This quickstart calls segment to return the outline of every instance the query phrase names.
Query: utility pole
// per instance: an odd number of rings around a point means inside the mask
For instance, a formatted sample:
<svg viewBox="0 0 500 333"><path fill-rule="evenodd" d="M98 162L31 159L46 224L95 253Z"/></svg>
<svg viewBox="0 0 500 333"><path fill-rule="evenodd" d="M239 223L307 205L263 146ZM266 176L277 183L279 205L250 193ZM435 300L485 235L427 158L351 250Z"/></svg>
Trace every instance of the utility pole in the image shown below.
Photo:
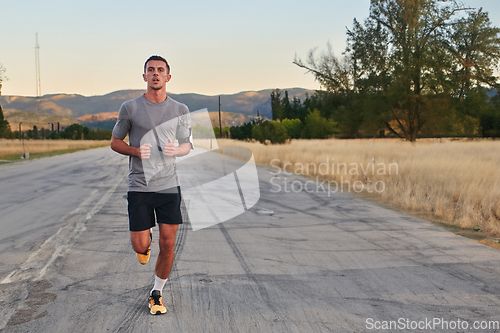
<svg viewBox="0 0 500 333"><path fill-rule="evenodd" d="M23 148L23 153L22 157L23 159L27 157L25 152L24 139L22 131L22 125L21 127L22 122L20 122L19 125L19 132L20 138L22 142Z"/></svg>
<svg viewBox="0 0 500 333"><path fill-rule="evenodd" d="M220 95L219 98L219 122L220 134L220 138L222 138L222 132L221 115L221 108ZM225 163L223 155L223 151L221 146L219 146L219 151L222 157L223 174L226 175L227 175L226 169L225 167ZM234 173L235 175L237 174L235 173Z"/></svg>
<svg viewBox="0 0 500 333"><path fill-rule="evenodd" d="M219 124L220 134L220 138L222 138L222 133L223 133L222 129L221 120L221 108L220 95L219 98Z"/></svg>

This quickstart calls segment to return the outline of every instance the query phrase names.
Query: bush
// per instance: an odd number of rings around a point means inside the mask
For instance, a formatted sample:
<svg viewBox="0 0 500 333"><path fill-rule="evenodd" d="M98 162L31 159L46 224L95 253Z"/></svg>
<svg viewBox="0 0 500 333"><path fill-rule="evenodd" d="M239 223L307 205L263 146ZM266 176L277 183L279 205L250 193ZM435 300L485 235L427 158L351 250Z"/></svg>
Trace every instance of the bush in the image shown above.
<svg viewBox="0 0 500 333"><path fill-rule="evenodd" d="M254 138L252 132L252 130L254 126L254 122L249 122L245 124L240 126L232 126L230 129L230 136L232 139L241 140L250 140Z"/></svg>
<svg viewBox="0 0 500 333"><path fill-rule="evenodd" d="M224 138L228 138L229 136L229 127L223 127L222 136ZM214 134L216 138L220 138L220 128L218 127L214 127L213 130Z"/></svg>
<svg viewBox="0 0 500 333"><path fill-rule="evenodd" d="M267 121L253 126L252 130L252 134L254 138L263 144L267 144L268 139L272 144L282 144L286 142L289 138L286 128L280 123L276 121Z"/></svg>
<svg viewBox="0 0 500 333"><path fill-rule="evenodd" d="M97 129L99 130L94 130L82 125L76 123L67 127L61 132L57 135L56 133L52 133L49 138L56 138L78 140L110 140L112 132L111 130L105 130Z"/></svg>
<svg viewBox="0 0 500 333"><path fill-rule="evenodd" d="M338 127L338 123L332 120L322 117L319 110L315 109L307 115L305 119L305 123L302 137L310 139L325 139L332 136L334 134L339 133Z"/></svg>
<svg viewBox="0 0 500 333"><path fill-rule="evenodd" d="M281 123L285 128L290 138L297 139L299 139L301 136L302 127L302 123L300 119L284 119Z"/></svg>
<svg viewBox="0 0 500 333"><path fill-rule="evenodd" d="M500 137L500 114L491 112L493 113L486 114L481 116L480 120L482 135L484 137Z"/></svg>

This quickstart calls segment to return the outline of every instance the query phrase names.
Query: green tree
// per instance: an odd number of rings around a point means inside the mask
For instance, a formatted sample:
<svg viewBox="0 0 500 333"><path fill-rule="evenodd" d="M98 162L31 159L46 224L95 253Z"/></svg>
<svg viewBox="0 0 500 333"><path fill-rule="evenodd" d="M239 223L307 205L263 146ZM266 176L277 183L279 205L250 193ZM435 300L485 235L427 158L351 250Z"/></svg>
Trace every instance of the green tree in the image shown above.
<svg viewBox="0 0 500 333"><path fill-rule="evenodd" d="M280 122L274 121L266 121L255 125L252 129L252 136L257 140L263 144L267 144L269 140L269 142L273 144L284 144L289 138L286 129Z"/></svg>
<svg viewBox="0 0 500 333"><path fill-rule="evenodd" d="M481 109L483 112L480 117L480 125L481 135L484 137L500 137L500 94L497 92L493 97L489 99L488 108Z"/></svg>
<svg viewBox="0 0 500 333"><path fill-rule="evenodd" d="M243 134L241 128L241 126L231 126L229 131L231 139L240 140L244 140Z"/></svg>
<svg viewBox="0 0 500 333"><path fill-rule="evenodd" d="M229 127L223 127L222 133L222 137L224 138L228 138L229 134ZM214 127L213 130L214 134L216 138L220 138L220 128L218 127Z"/></svg>
<svg viewBox="0 0 500 333"><path fill-rule="evenodd" d="M77 140L93 140L99 137L104 137L105 139L110 138L111 130L102 130L96 131L80 124L75 123L67 127L60 133L58 138L56 134L53 137L51 133L51 138L57 138Z"/></svg>
<svg viewBox="0 0 500 333"><path fill-rule="evenodd" d="M247 123L240 126L232 126L230 129L230 135L232 139L243 140L249 140L253 138L252 131L253 126L257 123L253 121Z"/></svg>
<svg viewBox="0 0 500 333"><path fill-rule="evenodd" d="M90 130L89 128L79 124L73 124L66 128L65 131L70 137L68 138L75 140L83 140L89 132Z"/></svg>
<svg viewBox="0 0 500 333"><path fill-rule="evenodd" d="M469 8L454 0L372 0L369 17L362 23L354 20L352 28L347 30L347 45L344 59L336 58L328 45L327 52L317 56L312 49L306 63L295 59L295 63L311 72L323 87L334 94L348 96L342 106L346 112L341 112L345 116L357 112L361 117L332 118L341 122L343 129L347 119L352 122L350 128L376 131L380 123L395 135L414 142L420 133L434 131L437 120L458 121L475 116L469 111L463 112L463 107L457 107L449 100L458 97L463 101L473 88L485 85L496 86L496 79L493 70L500 59L499 29L491 26L487 13ZM359 124L359 120L373 122L374 126L351 126Z"/></svg>
<svg viewBox="0 0 500 333"><path fill-rule="evenodd" d="M298 66L306 69L315 76L316 79L327 91L316 91L314 95L304 101L304 109L300 120L304 121L310 110L318 109L323 117L332 119L340 124L340 132L342 137L347 138L359 137L362 125L365 118L366 109L359 105L363 100L360 89L355 86L360 79L354 66L356 64L350 55L340 58L336 58L328 42L326 52L316 56L316 49L311 50L306 63L297 58L293 61ZM371 105L369 102L365 105Z"/></svg>
<svg viewBox="0 0 500 333"><path fill-rule="evenodd" d="M327 119L321 116L319 110L315 109L309 113L305 120L302 137L310 139L325 139L330 137L334 134L339 132L338 129L338 123L332 120Z"/></svg>
<svg viewBox="0 0 500 333"><path fill-rule="evenodd" d="M292 105L290 101L289 94L287 90L285 90L284 93L281 103L283 107L284 111L283 118L280 118L280 120L284 119L285 118L292 118L289 116L293 113L292 109Z"/></svg>
<svg viewBox="0 0 500 333"><path fill-rule="evenodd" d="M0 106L0 138L11 138L12 134L10 126L8 122L4 117L3 111L1 105ZM0 66L0 96L1 94L2 82L7 79L4 74L5 73L5 69L1 63Z"/></svg>
<svg viewBox="0 0 500 333"><path fill-rule="evenodd" d="M476 87L483 85L494 87L496 86L496 78L493 73L498 64L500 57L500 39L499 37L500 29L496 27L492 27L487 13L481 10L468 12L466 17L459 18L453 25L448 28L448 37L444 41L445 48L448 50L453 58L451 69L451 76L450 80L454 82L454 94L463 100L468 96L470 91Z"/></svg>
<svg viewBox="0 0 500 333"><path fill-rule="evenodd" d="M355 20L353 29L348 31L348 50L352 52L354 62L353 67L359 70L359 87L384 92L387 98L387 108L381 118L390 131L410 141L415 141L422 128L433 116L428 94L446 90L446 76L442 75L443 67L442 59L448 59L442 47L446 28L453 23L453 19L457 13L466 9L454 1L420 0L380 0L371 2L370 14L363 25Z"/></svg>
<svg viewBox="0 0 500 333"><path fill-rule="evenodd" d="M273 120L284 119L285 117L285 109L283 105L282 104L282 98L280 89L276 89L271 92L270 98L271 96L272 117Z"/></svg>
<svg viewBox="0 0 500 333"><path fill-rule="evenodd" d="M300 119L283 119L281 123L286 130L289 137L295 139L296 139L300 138L302 129L302 123Z"/></svg>
<svg viewBox="0 0 500 333"><path fill-rule="evenodd" d="M348 56L338 59L333 53L330 43L327 43L327 51L316 57L316 49L311 50L308 55L308 59L305 63L300 59L296 57L293 63L313 74L318 82L327 90L331 92L342 93L347 93L353 91L355 87L356 72L353 66L352 59Z"/></svg>
<svg viewBox="0 0 500 333"><path fill-rule="evenodd" d="M11 130L10 125L6 119L4 117L3 111L1 105L0 106L0 138L12 138L12 134Z"/></svg>
<svg viewBox="0 0 500 333"><path fill-rule="evenodd" d="M38 129L36 125L33 126L32 135L33 139L37 139L39 138L38 133Z"/></svg>

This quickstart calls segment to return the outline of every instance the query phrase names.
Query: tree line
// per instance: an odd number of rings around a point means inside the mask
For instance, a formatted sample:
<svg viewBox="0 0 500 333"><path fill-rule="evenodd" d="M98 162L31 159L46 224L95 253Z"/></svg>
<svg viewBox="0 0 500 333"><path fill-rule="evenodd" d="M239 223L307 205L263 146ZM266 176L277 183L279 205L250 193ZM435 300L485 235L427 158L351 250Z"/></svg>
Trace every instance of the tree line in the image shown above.
<svg viewBox="0 0 500 333"><path fill-rule="evenodd" d="M338 122L322 114L319 100L316 93L310 97L308 95L303 103L297 98L290 99L287 91L282 91L276 89L270 94L272 110L272 116L273 120L266 120L259 118L249 123L239 126L233 126L229 128L230 137L234 139L245 140L249 140L254 139L262 143L284 143L290 139L324 139L340 133L340 127Z"/></svg>
<svg viewBox="0 0 500 333"><path fill-rule="evenodd" d="M90 128L76 123L66 127L60 131L56 131L44 128L38 129L36 125L31 129L22 132L16 131L12 132L9 123L4 117L2 108L0 105L0 138L15 139L25 138L26 139L60 139L83 140L110 140L112 131L108 130Z"/></svg>
<svg viewBox="0 0 500 333"><path fill-rule="evenodd" d="M323 89L301 101L277 90L271 94L273 121L256 122L230 130L233 138L251 138L259 140L259 136L282 131L278 128L285 128L287 138L299 137L303 138L322 137L326 133L344 138L393 136L413 141L421 137L461 136L466 137L500 137L500 97L497 92L499 87L495 73L500 60L500 29L493 26L486 11L468 7L456 1L448 0L371 0L369 16L362 23L354 19L352 28L347 29L346 48L341 58L335 56L329 44L326 51L318 55L316 49L311 50L306 61L296 57L294 64L312 73Z"/></svg>

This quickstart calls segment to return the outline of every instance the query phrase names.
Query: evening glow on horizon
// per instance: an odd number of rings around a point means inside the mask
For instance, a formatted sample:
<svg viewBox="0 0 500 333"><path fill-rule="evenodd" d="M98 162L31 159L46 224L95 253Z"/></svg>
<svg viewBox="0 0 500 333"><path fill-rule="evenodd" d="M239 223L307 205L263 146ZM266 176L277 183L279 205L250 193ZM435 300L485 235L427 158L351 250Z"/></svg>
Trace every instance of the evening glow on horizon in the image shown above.
<svg viewBox="0 0 500 333"><path fill-rule="evenodd" d="M42 94L68 93L86 95L100 95L123 89L146 89L141 75L144 62L150 55L157 54L164 56L172 67L172 79L166 89L174 93L197 93L209 95L227 94L263 89L300 87L310 89L320 89L313 76L292 63L296 55L305 61L310 50L316 47L321 53L329 40L337 57L341 57L345 47L346 27L351 28L354 17L362 22L368 16L370 0L334 1L328 0L305 3L296 1L255 1L243 3L228 1L192 1L176 2L158 1L140 2L131 0L118 2L89 0L71 2L50 0L46 1L1 2L0 9L2 13L0 41L0 62L6 70L7 81L3 82L2 95L34 96L36 92L35 71L35 32L39 35ZM465 5L486 10L494 26L500 26L500 0L465 0Z"/></svg>

